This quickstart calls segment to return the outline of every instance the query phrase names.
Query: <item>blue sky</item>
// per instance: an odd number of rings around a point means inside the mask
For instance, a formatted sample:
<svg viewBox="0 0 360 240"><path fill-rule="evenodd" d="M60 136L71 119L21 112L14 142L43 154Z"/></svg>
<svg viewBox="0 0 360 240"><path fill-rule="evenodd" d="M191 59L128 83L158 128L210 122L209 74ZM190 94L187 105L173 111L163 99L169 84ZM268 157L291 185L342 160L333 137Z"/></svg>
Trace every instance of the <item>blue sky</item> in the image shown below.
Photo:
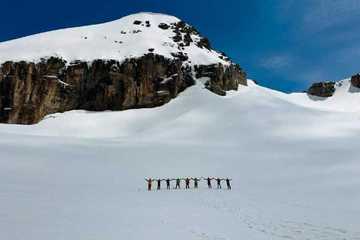
<svg viewBox="0 0 360 240"><path fill-rule="evenodd" d="M49 1L2 0L0 19L0 42L32 34L60 28L85 25L113 20L132 13L147 11L167 13L178 17L195 26L204 35L210 39L214 47L227 53L232 59L243 67L250 77L265 86L285 91L301 91L306 89L312 82L324 80L338 80L349 76L360 71L360 25L360 0L232 0L192 0L112 0L90 1L75 0Z"/></svg>

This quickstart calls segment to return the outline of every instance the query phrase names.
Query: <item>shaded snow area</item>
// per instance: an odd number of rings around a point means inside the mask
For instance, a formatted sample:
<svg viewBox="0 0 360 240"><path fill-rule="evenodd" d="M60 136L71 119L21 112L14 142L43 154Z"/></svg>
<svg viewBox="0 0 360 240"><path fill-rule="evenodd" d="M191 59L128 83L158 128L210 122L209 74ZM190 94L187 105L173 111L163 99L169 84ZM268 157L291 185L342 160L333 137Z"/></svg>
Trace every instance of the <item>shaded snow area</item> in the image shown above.
<svg viewBox="0 0 360 240"><path fill-rule="evenodd" d="M338 240L360 240L360 163L359 159L360 113L320 109L306 104L306 95L299 95L297 101L291 96L262 88L250 82L249 87L241 87L238 92L232 92L226 97L220 97L202 89L200 85L193 86L168 104L159 108L97 113L74 111L49 116L39 124L31 126L0 125L0 203L0 238L15 240L63 240L102 239L107 240L130 239L192 239L210 240L247 239L258 240L281 239ZM200 189L147 191L145 177L187 177L216 176L232 178L233 190L208 190L204 182L200 182Z"/></svg>
<svg viewBox="0 0 360 240"><path fill-rule="evenodd" d="M128 58L140 57L151 52L162 55L168 58L174 58L172 54L180 52L189 57L188 64L203 64L222 63L226 65L229 63L222 59L221 54L213 50L209 50L204 47L199 47L195 44L199 42L201 37L195 33L190 35L192 41L189 46L185 46L179 49L179 42L173 40L176 34L172 28L164 29L158 26L165 23L169 26L180 21L180 19L169 15L150 13L139 13L124 17L118 20L106 23L88 26L64 29L38 34L6 42L0 43L0 62L25 60L26 61L38 61L42 58L54 56L61 57L69 62L77 60L88 61L92 61L96 59L111 59L122 61ZM185 38L185 33L181 33L181 37Z"/></svg>

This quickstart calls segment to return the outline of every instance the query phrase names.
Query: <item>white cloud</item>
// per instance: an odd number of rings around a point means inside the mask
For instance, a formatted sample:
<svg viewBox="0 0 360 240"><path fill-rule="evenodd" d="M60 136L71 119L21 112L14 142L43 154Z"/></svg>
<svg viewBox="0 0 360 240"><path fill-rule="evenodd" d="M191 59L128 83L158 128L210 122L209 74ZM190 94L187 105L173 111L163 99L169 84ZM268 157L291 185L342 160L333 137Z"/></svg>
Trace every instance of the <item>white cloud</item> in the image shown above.
<svg viewBox="0 0 360 240"><path fill-rule="evenodd" d="M290 66L291 62L292 61L290 56L288 55L274 55L263 59L260 62L260 66L262 66L264 68L272 70L276 70L284 68Z"/></svg>

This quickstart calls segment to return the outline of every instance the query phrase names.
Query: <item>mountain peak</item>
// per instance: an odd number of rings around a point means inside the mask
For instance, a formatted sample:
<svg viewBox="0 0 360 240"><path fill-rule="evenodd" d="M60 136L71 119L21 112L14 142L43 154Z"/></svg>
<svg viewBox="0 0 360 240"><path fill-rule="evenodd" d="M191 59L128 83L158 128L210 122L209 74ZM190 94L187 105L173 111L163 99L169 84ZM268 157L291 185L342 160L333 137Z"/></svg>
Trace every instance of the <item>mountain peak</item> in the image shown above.
<svg viewBox="0 0 360 240"><path fill-rule="evenodd" d="M175 58L180 58L189 65L205 65L219 63L226 65L230 63L229 59L223 54L212 49L208 40L200 35L196 29L176 17L164 14L156 13L141 12L141 13L132 14L111 22L87 26L63 29L42 33L6 42L0 43L0 62L11 61L23 61L36 62L43 58L54 56L62 58L68 62L77 60L88 61L92 61L96 59L110 59L121 61L130 58L135 58L140 57L148 53L158 54L170 59Z"/></svg>

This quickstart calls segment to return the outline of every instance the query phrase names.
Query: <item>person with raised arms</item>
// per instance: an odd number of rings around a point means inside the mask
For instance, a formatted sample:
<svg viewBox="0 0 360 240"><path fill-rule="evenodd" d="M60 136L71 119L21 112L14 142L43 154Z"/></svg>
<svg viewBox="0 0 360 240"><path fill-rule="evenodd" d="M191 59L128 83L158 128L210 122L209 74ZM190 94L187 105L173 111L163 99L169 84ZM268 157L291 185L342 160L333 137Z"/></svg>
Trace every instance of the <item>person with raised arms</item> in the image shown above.
<svg viewBox="0 0 360 240"><path fill-rule="evenodd" d="M216 179L214 178L206 177L208 178L202 178L207 181L208 188L212 188L211 180Z"/></svg>
<svg viewBox="0 0 360 240"><path fill-rule="evenodd" d="M185 181L185 188L188 189L190 188L190 178L188 177L184 179Z"/></svg>
<svg viewBox="0 0 360 240"><path fill-rule="evenodd" d="M222 188L221 183L222 179L223 180L225 179L217 178L216 177L217 187L219 189L221 189Z"/></svg>
<svg viewBox="0 0 360 240"><path fill-rule="evenodd" d="M148 179L145 178L146 182L147 180L148 186L148 191L151 191L152 185L152 183L154 180L150 178Z"/></svg>
<svg viewBox="0 0 360 240"><path fill-rule="evenodd" d="M197 189L198 187L198 182L202 180L201 179L196 177L195 178L191 178L194 182L194 188Z"/></svg>
<svg viewBox="0 0 360 240"><path fill-rule="evenodd" d="M166 181L166 185L168 190L170 190L170 184L171 180L175 180L174 179L170 179L168 178L164 181Z"/></svg>
<svg viewBox="0 0 360 240"><path fill-rule="evenodd" d="M160 190L161 188L161 181L164 179L158 179L156 180L157 182L157 190Z"/></svg>
<svg viewBox="0 0 360 240"><path fill-rule="evenodd" d="M176 184L175 189L180 189L181 188L180 185L181 179L179 178L176 179Z"/></svg>

